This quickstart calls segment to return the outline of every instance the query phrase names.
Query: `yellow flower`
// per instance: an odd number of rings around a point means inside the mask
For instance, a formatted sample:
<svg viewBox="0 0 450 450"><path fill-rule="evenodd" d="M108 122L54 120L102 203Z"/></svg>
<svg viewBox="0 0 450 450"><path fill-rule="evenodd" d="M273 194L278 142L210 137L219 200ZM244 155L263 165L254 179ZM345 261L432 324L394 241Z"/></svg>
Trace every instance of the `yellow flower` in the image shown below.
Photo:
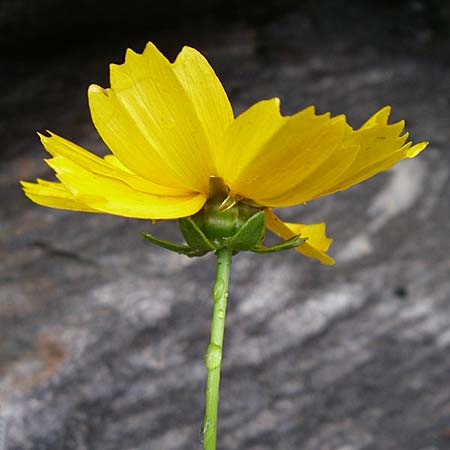
<svg viewBox="0 0 450 450"><path fill-rule="evenodd" d="M81 211L107 213L130 217L152 219L175 219L193 215L201 209L207 200L210 176L221 178L235 199L265 207L267 228L286 239L300 233L309 239L296 250L325 264L333 264L333 259L325 253L332 241L325 236L325 223L305 225L282 222L272 211L272 207L288 207L345 189L389 168L401 159L414 157L426 147L426 142L415 144L407 141L408 133L401 135L405 122L387 124L390 107L385 107L373 115L361 128L354 130L348 125L344 115L317 114L311 106L291 116L280 115L279 98L259 101L236 118L222 85L206 59L195 49L185 47L171 64L151 42L140 55L128 49L124 65L110 65L111 88L104 89L96 85L90 86L88 93L93 123L112 153L102 158L55 134L40 135L42 143L52 157L45 162L56 172L59 183L38 179L36 183L22 182L25 194L36 203L50 207Z"/></svg>

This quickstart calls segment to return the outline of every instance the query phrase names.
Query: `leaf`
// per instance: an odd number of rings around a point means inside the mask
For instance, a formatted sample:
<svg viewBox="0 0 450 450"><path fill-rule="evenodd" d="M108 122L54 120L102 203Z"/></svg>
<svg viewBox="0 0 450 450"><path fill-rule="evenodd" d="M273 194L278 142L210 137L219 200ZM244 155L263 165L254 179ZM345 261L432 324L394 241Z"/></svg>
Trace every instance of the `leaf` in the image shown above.
<svg viewBox="0 0 450 450"><path fill-rule="evenodd" d="M257 246L250 250L256 253L269 253L287 250L294 248L300 245L308 239L306 238L301 238L300 235L296 235L287 240L273 246L268 247L262 246Z"/></svg>
<svg viewBox="0 0 450 450"><path fill-rule="evenodd" d="M236 233L227 243L227 247L228 247L235 251L243 251L252 250L254 247L259 246L264 234L265 228L265 215L264 211L260 211L249 218L239 229Z"/></svg>
<svg viewBox="0 0 450 450"><path fill-rule="evenodd" d="M194 249L187 245L183 245L164 240L157 238L150 234L145 232L141 232L142 236L153 244L177 253L185 255L189 257L202 256L208 252L203 250Z"/></svg>
<svg viewBox="0 0 450 450"><path fill-rule="evenodd" d="M189 246L193 249L204 251L206 252L211 251L215 251L216 247L212 244L195 222L192 218L188 217L186 218L182 218L178 220L180 230L184 238Z"/></svg>

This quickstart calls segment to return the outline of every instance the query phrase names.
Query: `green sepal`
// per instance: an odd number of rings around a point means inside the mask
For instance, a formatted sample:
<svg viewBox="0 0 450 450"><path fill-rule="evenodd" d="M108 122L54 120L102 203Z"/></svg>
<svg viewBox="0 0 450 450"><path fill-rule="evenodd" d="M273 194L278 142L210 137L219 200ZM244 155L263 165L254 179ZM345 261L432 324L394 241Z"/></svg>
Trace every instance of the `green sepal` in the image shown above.
<svg viewBox="0 0 450 450"><path fill-rule="evenodd" d="M280 243L269 247L261 246L257 246L251 249L252 252L259 253L269 253L287 250L294 248L300 245L308 239L306 238L301 238L299 234L291 238Z"/></svg>
<svg viewBox="0 0 450 450"><path fill-rule="evenodd" d="M153 244L161 247L189 257L201 256L205 255L208 251L201 250L197 249L194 249L187 245L183 245L160 239L159 239L148 233L142 232L142 236Z"/></svg>
<svg viewBox="0 0 450 450"><path fill-rule="evenodd" d="M265 215L264 211L260 211L249 218L227 242L226 246L235 251L247 251L259 246L263 238L265 230Z"/></svg>
<svg viewBox="0 0 450 450"><path fill-rule="evenodd" d="M210 241L205 235L194 220L190 217L178 219L180 230L184 238L188 245L194 249L197 249L206 253L210 251L214 251L217 249Z"/></svg>

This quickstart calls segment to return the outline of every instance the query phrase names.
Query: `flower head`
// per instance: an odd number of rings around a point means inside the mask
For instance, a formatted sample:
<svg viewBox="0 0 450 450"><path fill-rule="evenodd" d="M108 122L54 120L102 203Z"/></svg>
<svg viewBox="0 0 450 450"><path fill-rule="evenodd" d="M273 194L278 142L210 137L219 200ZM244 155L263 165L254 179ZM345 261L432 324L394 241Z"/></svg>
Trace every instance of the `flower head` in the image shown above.
<svg viewBox="0 0 450 450"><path fill-rule="evenodd" d="M325 253L332 241L325 236L325 223L305 225L282 222L271 210L275 207L288 207L345 189L389 168L401 159L414 157L426 147L426 142L414 144L407 142L408 134L402 134L404 121L388 124L390 108L386 107L377 112L359 129L352 129L343 115L332 117L328 114L317 114L311 106L291 116L281 116L278 98L260 101L235 118L223 86L207 61L196 49L184 47L173 64L169 62L152 43L148 43L142 55L128 49L124 64L110 66L111 87L106 89L93 85L88 89L89 103L94 125L112 153L102 158L53 133L39 137L51 157L45 161L56 173L58 183L39 179L36 183L22 182L25 194L36 203L49 207L151 219L175 219L191 216L200 211L208 200L211 177L220 178L227 191L227 201L264 208L267 228L285 239L300 234L308 239L296 249L307 256L315 258L326 264L333 264L333 259Z"/></svg>

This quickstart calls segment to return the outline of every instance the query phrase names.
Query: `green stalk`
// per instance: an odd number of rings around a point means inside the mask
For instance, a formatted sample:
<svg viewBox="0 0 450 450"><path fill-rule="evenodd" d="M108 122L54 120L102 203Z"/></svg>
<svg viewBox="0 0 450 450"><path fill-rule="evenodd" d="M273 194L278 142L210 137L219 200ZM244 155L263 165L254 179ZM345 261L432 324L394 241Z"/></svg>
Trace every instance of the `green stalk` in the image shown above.
<svg viewBox="0 0 450 450"><path fill-rule="evenodd" d="M208 371L206 392L205 411L201 432L203 439L204 450L216 450L217 419L218 415L219 393L220 375L226 310L230 269L231 265L232 250L225 248L216 251L217 261L217 267L216 280L213 291L213 299L214 303L212 320L210 341L205 358L205 363Z"/></svg>

